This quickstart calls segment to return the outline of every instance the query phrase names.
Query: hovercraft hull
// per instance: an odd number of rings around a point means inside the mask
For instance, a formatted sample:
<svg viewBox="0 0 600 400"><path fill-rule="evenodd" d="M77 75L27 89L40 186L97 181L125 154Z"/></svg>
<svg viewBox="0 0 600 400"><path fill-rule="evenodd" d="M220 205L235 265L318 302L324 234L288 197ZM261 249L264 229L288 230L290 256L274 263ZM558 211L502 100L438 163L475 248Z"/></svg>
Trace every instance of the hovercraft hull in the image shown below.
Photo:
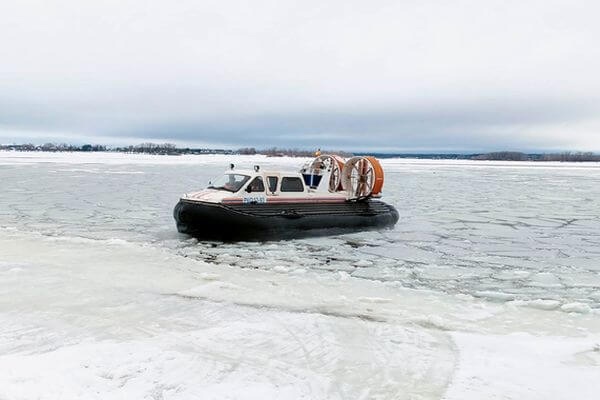
<svg viewBox="0 0 600 400"><path fill-rule="evenodd" d="M398 212L393 206L377 200L351 201L329 204L306 204L301 203L281 204L246 204L234 205L196 201L181 199L174 209L174 215L178 231L200 239L230 241L248 241L275 240L336 234L392 227L399 220Z"/></svg>

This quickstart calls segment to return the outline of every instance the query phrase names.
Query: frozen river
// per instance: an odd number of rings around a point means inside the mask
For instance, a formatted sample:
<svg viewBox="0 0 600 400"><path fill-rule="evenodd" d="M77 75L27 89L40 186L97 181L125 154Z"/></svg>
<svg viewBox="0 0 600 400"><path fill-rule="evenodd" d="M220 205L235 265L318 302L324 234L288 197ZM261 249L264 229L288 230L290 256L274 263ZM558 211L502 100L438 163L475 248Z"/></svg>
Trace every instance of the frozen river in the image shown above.
<svg viewBox="0 0 600 400"><path fill-rule="evenodd" d="M384 200L397 207L401 217L394 230L279 242L226 244L197 241L177 233L171 212L181 193L203 187L231 162L248 167L258 165L296 170L305 160L252 156L141 156L117 154L0 153L0 399L192 399L301 399L597 399L600 385L600 164L507 163L451 161L383 160L385 172Z"/></svg>

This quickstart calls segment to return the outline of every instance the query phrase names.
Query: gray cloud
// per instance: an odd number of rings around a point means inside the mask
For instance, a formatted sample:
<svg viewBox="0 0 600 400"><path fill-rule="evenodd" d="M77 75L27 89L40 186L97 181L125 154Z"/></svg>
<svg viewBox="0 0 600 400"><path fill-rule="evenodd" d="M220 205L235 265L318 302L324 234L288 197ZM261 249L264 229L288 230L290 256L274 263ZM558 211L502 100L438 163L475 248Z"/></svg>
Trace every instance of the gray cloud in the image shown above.
<svg viewBox="0 0 600 400"><path fill-rule="evenodd" d="M362 2L244 2L182 1L175 5L134 0L85 3L64 0L53 3L32 0L0 6L0 47L4 54L0 69L0 142L46 139L113 142L153 140L168 140L185 144L326 147L349 149L420 151L424 150L563 149L600 150L600 78L600 52L595 42L600 30L593 17L600 9L595 2L576 1L486 2Z"/></svg>

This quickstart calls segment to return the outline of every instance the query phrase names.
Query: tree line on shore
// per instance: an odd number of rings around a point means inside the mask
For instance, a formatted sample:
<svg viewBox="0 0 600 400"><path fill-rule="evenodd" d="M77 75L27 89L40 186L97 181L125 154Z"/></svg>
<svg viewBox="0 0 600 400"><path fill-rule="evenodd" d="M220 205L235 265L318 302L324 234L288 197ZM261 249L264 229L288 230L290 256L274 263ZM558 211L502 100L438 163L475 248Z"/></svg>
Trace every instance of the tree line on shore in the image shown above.
<svg viewBox="0 0 600 400"><path fill-rule="evenodd" d="M61 143L47 143L40 145L35 145L30 143L22 144L0 145L0 150L17 151L64 152L115 152L166 155L201 154L231 154L252 155L259 154L271 157L311 157L315 155L315 150L290 149L274 147L263 149L257 149L253 147L247 147L236 150L222 149L178 147L171 143L164 143L160 144L148 142L135 145L116 147L110 147L103 145L92 144L76 145ZM527 153L511 151L501 151L481 154L429 154L425 155L405 154L381 154L382 157L421 158L449 158L479 160L506 161L550 161L573 162L600 162L600 154L595 154L591 152L572 152L568 151L555 153ZM332 151L324 150L322 154L337 154L343 157L349 157L354 154L343 151Z"/></svg>
<svg viewBox="0 0 600 400"><path fill-rule="evenodd" d="M252 155L257 154L266 155L270 157L282 157L286 156L291 157L311 157L315 156L316 152L324 154L334 154L338 155L342 157L350 157L354 154L344 151L335 151L325 150L321 151L320 149L314 150L289 149L283 148L273 147L265 149L258 150L252 146L248 148L241 148L235 153L239 154Z"/></svg>
<svg viewBox="0 0 600 400"><path fill-rule="evenodd" d="M509 161L550 161L573 162L600 162L600 155L589 152L572 152L568 151L556 153L528 154L527 153L507 151L501 152L494 152L483 154L479 154L472 157L472 159L477 160Z"/></svg>
<svg viewBox="0 0 600 400"><path fill-rule="evenodd" d="M46 143L42 145L36 145L30 143L26 144L22 144L0 145L0 150L21 151L56 152L111 152L134 153L165 155L196 154L235 154L234 150L199 148L180 148L173 144L169 143L164 143L160 144L154 143L142 143L137 145L133 145L118 147L111 147L103 145L84 144L80 146L76 145L66 144Z"/></svg>
<svg viewBox="0 0 600 400"><path fill-rule="evenodd" d="M136 145L132 145L119 147L111 147L100 145L85 144L80 146L76 145L61 143L46 143L42 145L35 145L30 143L22 144L0 145L0 150L17 151L60 152L112 152L135 153L162 155L205 154L232 154L253 155L257 154L266 155L272 157L281 157L285 156L298 157L313 157L316 151L272 147L267 149L257 149L253 147L242 148L237 150L223 149L178 147L174 144L170 143L154 143L148 142ZM351 153L340 151L329 152L344 156L351 156Z"/></svg>

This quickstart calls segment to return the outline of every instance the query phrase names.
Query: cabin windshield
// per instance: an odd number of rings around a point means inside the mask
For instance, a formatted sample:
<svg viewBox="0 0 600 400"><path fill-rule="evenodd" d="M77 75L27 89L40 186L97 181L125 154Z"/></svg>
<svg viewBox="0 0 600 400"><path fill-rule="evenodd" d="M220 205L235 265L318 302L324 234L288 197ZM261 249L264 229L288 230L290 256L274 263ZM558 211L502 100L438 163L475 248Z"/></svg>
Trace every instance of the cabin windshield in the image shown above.
<svg viewBox="0 0 600 400"><path fill-rule="evenodd" d="M250 176L239 174L231 173L227 173L214 181L214 182L207 187L210 189L223 190L231 192L237 192L250 178Z"/></svg>

